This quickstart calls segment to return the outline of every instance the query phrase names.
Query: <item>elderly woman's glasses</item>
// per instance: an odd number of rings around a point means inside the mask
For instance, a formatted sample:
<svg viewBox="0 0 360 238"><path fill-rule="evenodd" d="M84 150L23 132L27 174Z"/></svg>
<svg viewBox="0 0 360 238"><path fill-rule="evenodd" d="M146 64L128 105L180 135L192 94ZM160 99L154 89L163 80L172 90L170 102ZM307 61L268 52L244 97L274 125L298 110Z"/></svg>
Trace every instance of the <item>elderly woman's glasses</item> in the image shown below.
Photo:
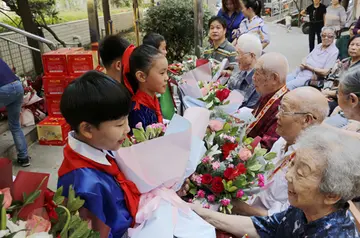
<svg viewBox="0 0 360 238"><path fill-rule="evenodd" d="M321 34L321 37L324 38L332 39L336 36L332 35Z"/></svg>
<svg viewBox="0 0 360 238"><path fill-rule="evenodd" d="M317 119L312 113L306 112L286 112L282 109L280 105L278 107L278 113L281 115L290 115L288 116L297 115L306 115L308 114L312 116L315 120Z"/></svg>

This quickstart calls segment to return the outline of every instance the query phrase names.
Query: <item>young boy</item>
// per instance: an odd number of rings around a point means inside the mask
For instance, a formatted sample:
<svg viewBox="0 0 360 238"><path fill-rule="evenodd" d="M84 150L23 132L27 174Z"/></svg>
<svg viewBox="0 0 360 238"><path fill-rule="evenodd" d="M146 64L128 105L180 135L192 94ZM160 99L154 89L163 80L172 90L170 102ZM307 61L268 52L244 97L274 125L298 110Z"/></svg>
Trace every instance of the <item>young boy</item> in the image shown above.
<svg viewBox="0 0 360 238"><path fill-rule="evenodd" d="M118 150L129 132L128 117L131 105L131 98L127 90L124 86L100 72L90 71L74 81L66 88L62 97L60 106L62 114L70 125L73 131L69 133L68 142L64 149L64 160L58 172L59 176L58 187L64 186L64 196L68 196L68 191L70 184L75 189L76 195L85 200L84 208L89 211L93 229L100 231L102 237L122 237L127 230L134 222L140 195L134 183L125 179L124 175L119 169L113 157L113 151ZM107 229L103 230L102 224L105 224Z"/></svg>
<svg viewBox="0 0 360 238"><path fill-rule="evenodd" d="M287 31L287 33L289 33L291 29L291 24L292 18L290 14L290 12L285 18L286 27Z"/></svg>
<svg viewBox="0 0 360 238"><path fill-rule="evenodd" d="M122 73L128 72L128 64L130 56L132 52L135 47L126 40L122 38L118 35L110 35L100 42L99 51L102 62L106 70L107 75L119 82L122 82Z"/></svg>

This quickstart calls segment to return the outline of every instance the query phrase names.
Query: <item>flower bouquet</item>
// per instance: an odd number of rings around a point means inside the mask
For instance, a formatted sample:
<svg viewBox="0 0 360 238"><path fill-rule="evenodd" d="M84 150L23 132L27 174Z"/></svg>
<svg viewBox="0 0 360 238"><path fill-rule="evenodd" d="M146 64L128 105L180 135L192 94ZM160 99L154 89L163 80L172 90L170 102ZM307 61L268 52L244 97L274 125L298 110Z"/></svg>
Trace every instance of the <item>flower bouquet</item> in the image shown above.
<svg viewBox="0 0 360 238"><path fill-rule="evenodd" d="M128 235L133 238L138 238L149 237L150 233L152 237L163 238L184 237L182 238L203 237L215 238L215 229L192 211L189 206L175 193L181 188L185 181L195 170L202 157L206 150L203 139L209 120L210 112L203 108L191 108L185 112L184 117L175 114L167 127L164 135L159 137L144 141L133 145L129 147L121 148L115 156L116 162L127 178L135 183L141 194L139 209L135 219L137 226L133 229L128 229ZM146 138L147 129L143 130L138 128L141 138Z"/></svg>
<svg viewBox="0 0 360 238"><path fill-rule="evenodd" d="M0 159L0 170L3 175L0 182L0 214L0 237L24 238L25 237L39 238L41 237L45 238L58 237L64 238L69 237L76 237L93 238L100 237L98 233L91 230L87 221L83 221L78 214L78 210L83 206L84 201L75 196L74 190L70 187L69 192L69 197L65 203L65 197L61 196L63 189L59 188L55 193L47 189L47 185L49 174L37 173L20 171L17 176L14 182L12 180L11 161L7 159Z"/></svg>
<svg viewBox="0 0 360 238"><path fill-rule="evenodd" d="M248 195L259 192L259 188L264 187L264 173L274 168L271 160L277 157L275 153L267 153L267 150L258 146L259 140L245 137L246 124L242 124L223 122L216 120L210 121L208 130L204 139L207 150L191 179L192 183L190 193L194 196L192 200L199 200L205 208L209 208L215 205L220 205L219 211L231 214L233 206L231 202L234 199L248 200Z"/></svg>

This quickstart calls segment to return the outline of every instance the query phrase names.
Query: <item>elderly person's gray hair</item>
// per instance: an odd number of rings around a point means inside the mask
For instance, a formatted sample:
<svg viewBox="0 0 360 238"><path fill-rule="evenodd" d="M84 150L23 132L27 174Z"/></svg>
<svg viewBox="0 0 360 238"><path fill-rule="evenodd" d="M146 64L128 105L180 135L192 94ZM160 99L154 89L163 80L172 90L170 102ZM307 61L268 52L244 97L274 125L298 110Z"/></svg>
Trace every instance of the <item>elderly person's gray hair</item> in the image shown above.
<svg viewBox="0 0 360 238"><path fill-rule="evenodd" d="M316 116L316 122L314 122L319 124L322 123L329 114L329 107L327 98L318 90L312 87L306 86L302 87L300 87L293 90L288 93L290 94L294 94L296 97L296 103L297 109L301 112L311 113L315 118Z"/></svg>
<svg viewBox="0 0 360 238"><path fill-rule="evenodd" d="M342 133L340 129L323 126L314 126L304 131L297 140L297 148L306 150L315 155L314 160L323 160L325 167L324 167L322 180L319 188L321 193L339 195L341 198L337 205L340 206L346 202L360 195L360 139Z"/></svg>
<svg viewBox="0 0 360 238"><path fill-rule="evenodd" d="M241 35L238 39L236 47L236 48L240 49L242 52L247 53L253 53L256 57L257 60L261 55L262 53L262 45L260 39L255 35L251 33L248 33Z"/></svg>
<svg viewBox="0 0 360 238"><path fill-rule="evenodd" d="M321 33L325 32L326 30L331 31L334 35L336 32L336 30L332 27L330 27L326 26L322 28Z"/></svg>
<svg viewBox="0 0 360 238"><path fill-rule="evenodd" d="M270 52L261 56L258 61L259 64L263 70L272 72L278 74L282 83L286 83L286 78L289 71L289 66L287 58L283 55L279 53L275 52Z"/></svg>
<svg viewBox="0 0 360 238"><path fill-rule="evenodd" d="M342 91L346 94L354 93L355 94L359 97L360 97L360 66L357 66L350 68L347 72L342 75L340 79L340 83L342 86Z"/></svg>

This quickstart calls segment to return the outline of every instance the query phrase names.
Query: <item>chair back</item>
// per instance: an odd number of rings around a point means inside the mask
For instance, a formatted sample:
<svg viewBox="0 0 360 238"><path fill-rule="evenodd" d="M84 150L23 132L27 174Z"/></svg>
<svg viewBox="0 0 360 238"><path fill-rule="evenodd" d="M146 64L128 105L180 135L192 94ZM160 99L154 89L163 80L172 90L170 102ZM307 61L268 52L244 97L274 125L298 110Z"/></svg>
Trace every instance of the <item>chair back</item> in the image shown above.
<svg viewBox="0 0 360 238"><path fill-rule="evenodd" d="M359 231L360 231L360 212L359 210L352 201L349 201L350 207L349 209L353 216L354 217L356 226Z"/></svg>

